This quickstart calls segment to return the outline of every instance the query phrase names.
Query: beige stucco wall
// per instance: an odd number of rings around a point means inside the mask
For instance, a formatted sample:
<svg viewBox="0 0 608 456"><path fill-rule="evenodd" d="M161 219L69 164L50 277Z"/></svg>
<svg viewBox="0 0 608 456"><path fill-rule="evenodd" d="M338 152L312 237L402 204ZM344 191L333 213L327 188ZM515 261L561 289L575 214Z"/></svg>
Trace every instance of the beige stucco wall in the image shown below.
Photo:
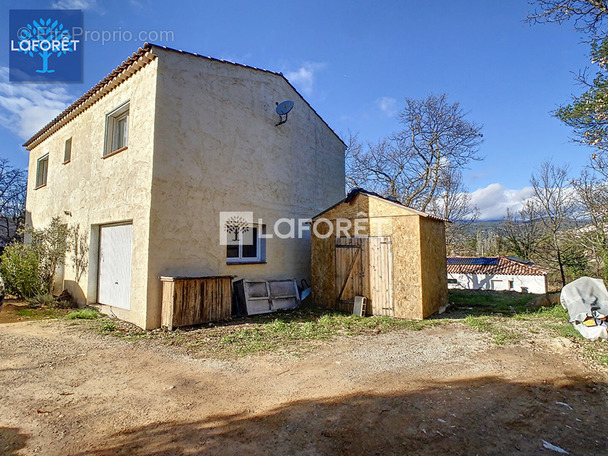
<svg viewBox="0 0 608 456"><path fill-rule="evenodd" d="M28 219L35 228L42 228L57 214L70 225L78 224L89 232L91 250L89 270L76 284L70 260L63 273L64 285L83 302L96 302L99 226L119 222L133 222L133 241L130 310L103 309L145 328L154 328L160 324L161 297L159 275L228 275L252 279L310 278L310 236L294 240L270 239L266 240L266 264L230 265L226 264L226 247L219 245L219 211L254 211L254 219L262 218L268 232L279 218L309 218L343 196L344 182L344 145L281 76L156 48L152 51L159 57L31 150L27 201ZM129 146L127 150L102 160L106 114L130 99ZM34 190L37 159L49 152L48 185ZM288 99L296 103L287 123L276 128L275 104ZM65 139L72 138L72 162L62 165Z"/></svg>
<svg viewBox="0 0 608 456"><path fill-rule="evenodd" d="M310 239L268 239L266 243L266 264L230 265L226 264L226 247L219 244L219 211L253 211L255 220L262 218L269 232L277 219L285 217L310 218L344 196L344 145L281 76L155 48L159 63L155 133L155 148L150 227L150 258L147 326L154 327L160 320L160 275L209 275L226 274L249 279L310 278ZM295 106L286 123L277 127L276 104L285 100L294 100Z"/></svg>
<svg viewBox="0 0 608 456"><path fill-rule="evenodd" d="M157 62L153 61L31 150L30 155L27 201L26 205L28 220L35 228L42 228L47 225L53 216L60 216L64 222L73 225L79 224L81 229L89 233L91 253L88 270L76 284L69 253L63 277L64 284L81 303L94 303L96 299L97 276L98 226L111 223L133 221L133 241L130 304L130 311L114 308L105 310L141 326L145 326L148 275L149 213L151 194L155 104L155 88ZM130 106L128 149L103 160L106 114L129 100ZM47 153L49 157L48 179L45 187L35 189L37 159ZM65 140L72 136L72 157L69 163L63 164Z"/></svg>

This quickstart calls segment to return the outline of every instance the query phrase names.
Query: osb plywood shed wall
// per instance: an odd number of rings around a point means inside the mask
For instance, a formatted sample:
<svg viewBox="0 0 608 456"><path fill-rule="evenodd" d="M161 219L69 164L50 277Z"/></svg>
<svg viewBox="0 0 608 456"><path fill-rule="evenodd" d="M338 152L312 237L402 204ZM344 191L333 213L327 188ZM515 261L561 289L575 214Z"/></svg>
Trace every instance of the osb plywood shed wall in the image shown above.
<svg viewBox="0 0 608 456"><path fill-rule="evenodd" d="M406 207L401 204L364 191L359 191L315 217L317 236L313 231L311 260L312 300L323 307L347 311L345 303L340 301L338 294L344 287L349 288L352 283L336 283L343 271L344 265L336 265L336 244L350 243L341 238L336 240L337 227L339 219L352 221L353 227L348 233L348 237L354 235L354 223L357 219L363 228L356 234L363 237L369 236L381 241L370 244L390 243L391 271L387 278L386 271L382 272L383 280L390 280L391 312L386 311L388 306L367 305L368 314L392 315L399 318L422 319L437 311L439 307L447 303L447 284L445 234L445 221ZM362 295L370 295L377 283L373 284L374 272L387 267L375 264L367 242L361 252L363 276L360 287ZM337 255L342 258L353 258L353 255ZM324 237L331 230L333 235ZM321 223L320 219L327 220Z"/></svg>

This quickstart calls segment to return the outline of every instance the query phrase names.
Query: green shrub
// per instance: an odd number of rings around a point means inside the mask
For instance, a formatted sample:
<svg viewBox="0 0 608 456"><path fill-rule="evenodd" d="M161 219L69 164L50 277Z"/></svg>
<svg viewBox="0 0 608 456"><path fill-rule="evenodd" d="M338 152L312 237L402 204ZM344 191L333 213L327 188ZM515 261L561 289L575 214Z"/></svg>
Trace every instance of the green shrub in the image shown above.
<svg viewBox="0 0 608 456"><path fill-rule="evenodd" d="M25 298L32 298L42 294L51 293L57 272L61 266L65 265L66 253L70 250L69 239L73 238L75 252L73 259L78 281L88 265L88 239L86 235L79 234L79 226L71 228L58 217L54 217L48 226L42 229L35 229L29 225L24 228L24 232L31 237L31 244L14 243L6 247L0 259L0 274L4 277L6 292ZM69 303L62 303L63 307Z"/></svg>
<svg viewBox="0 0 608 456"><path fill-rule="evenodd" d="M40 260L37 250L30 246L18 243L13 243L6 247L0 258L0 273L4 279L6 292L24 298L32 298L45 292L46 284L44 280L42 280L39 269Z"/></svg>
<svg viewBox="0 0 608 456"><path fill-rule="evenodd" d="M30 307L54 307L57 300L52 294L48 293L42 294L26 299Z"/></svg>
<svg viewBox="0 0 608 456"><path fill-rule="evenodd" d="M101 332L112 332L116 331L117 327L116 323L109 321L102 325L100 329Z"/></svg>
<svg viewBox="0 0 608 456"><path fill-rule="evenodd" d="M33 249L37 252L39 260L38 267L39 275L44 279L47 291L51 293L56 274L59 268L65 264L66 254L69 249L69 244L68 239L71 235L72 229L66 224L61 221L60 217L53 217L49 225L42 229L35 229L31 227L26 227L25 230L31 237L31 244Z"/></svg>

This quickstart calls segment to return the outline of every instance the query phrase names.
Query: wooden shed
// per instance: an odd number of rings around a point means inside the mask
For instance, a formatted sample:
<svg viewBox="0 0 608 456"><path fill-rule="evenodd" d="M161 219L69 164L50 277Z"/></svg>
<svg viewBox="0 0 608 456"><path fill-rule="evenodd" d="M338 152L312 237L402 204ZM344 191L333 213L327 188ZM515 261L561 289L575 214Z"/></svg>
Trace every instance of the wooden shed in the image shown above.
<svg viewBox="0 0 608 456"><path fill-rule="evenodd" d="M423 319L434 313L448 302L447 284L445 228L446 220L409 208L398 202L361 189L355 189L343 200L313 218L311 262L312 300L317 304L327 308L352 312L355 295L367 297L366 315L385 315L409 319Z"/></svg>

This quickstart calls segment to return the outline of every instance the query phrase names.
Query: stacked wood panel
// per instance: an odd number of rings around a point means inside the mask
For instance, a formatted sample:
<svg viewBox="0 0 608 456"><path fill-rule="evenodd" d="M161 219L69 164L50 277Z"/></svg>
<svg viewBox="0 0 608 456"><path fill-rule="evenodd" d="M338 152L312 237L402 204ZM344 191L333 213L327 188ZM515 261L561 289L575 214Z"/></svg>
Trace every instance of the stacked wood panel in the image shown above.
<svg viewBox="0 0 608 456"><path fill-rule="evenodd" d="M196 325L201 323L225 320L232 316L232 276L215 276L213 277L161 277L162 285L162 310L161 325L167 327L171 330L176 327Z"/></svg>

